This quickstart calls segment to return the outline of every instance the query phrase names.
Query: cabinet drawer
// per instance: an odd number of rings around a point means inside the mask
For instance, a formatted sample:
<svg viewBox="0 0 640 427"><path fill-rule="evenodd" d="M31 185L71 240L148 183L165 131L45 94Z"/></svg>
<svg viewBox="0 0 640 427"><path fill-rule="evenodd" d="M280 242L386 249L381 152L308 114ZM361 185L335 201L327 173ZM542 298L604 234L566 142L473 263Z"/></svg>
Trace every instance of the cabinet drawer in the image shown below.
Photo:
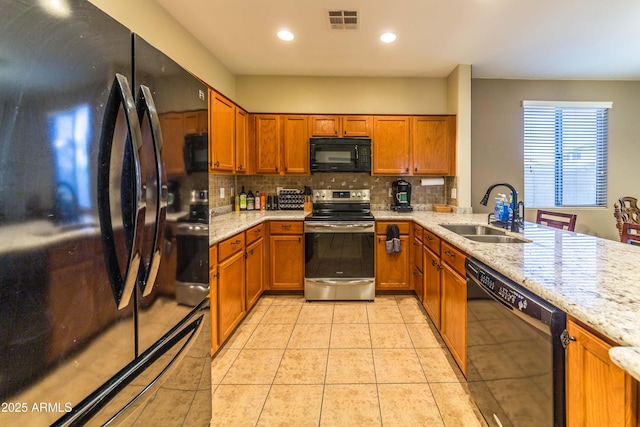
<svg viewBox="0 0 640 427"><path fill-rule="evenodd" d="M382 221L377 221L376 224L376 234L386 234L388 225L394 224L398 225L399 230L401 235L408 235L410 231L410 222Z"/></svg>
<svg viewBox="0 0 640 427"><path fill-rule="evenodd" d="M423 239L423 228L419 225L414 223L413 226L414 234L414 238L419 240L422 241Z"/></svg>
<svg viewBox="0 0 640 427"><path fill-rule="evenodd" d="M269 230L271 234L303 234L303 221L271 221Z"/></svg>
<svg viewBox="0 0 640 427"><path fill-rule="evenodd" d="M210 269L211 271L215 269L217 265L218 259L218 245L214 245L210 247L209 252L209 263Z"/></svg>
<svg viewBox="0 0 640 427"><path fill-rule="evenodd" d="M264 237L264 232L265 228L263 223L253 227L245 232L246 241L246 245L248 245L259 239Z"/></svg>
<svg viewBox="0 0 640 427"><path fill-rule="evenodd" d="M245 238L244 233L240 233L219 243L218 248L219 262L223 261L232 255L244 249L245 242Z"/></svg>
<svg viewBox="0 0 640 427"><path fill-rule="evenodd" d="M442 247L441 260L446 263L450 266L460 275L464 277L465 275L465 262L466 254L444 241L442 241Z"/></svg>
<svg viewBox="0 0 640 427"><path fill-rule="evenodd" d="M432 252L439 256L440 254L440 242L441 242L440 238L426 229L423 229L423 241L424 245L428 247Z"/></svg>

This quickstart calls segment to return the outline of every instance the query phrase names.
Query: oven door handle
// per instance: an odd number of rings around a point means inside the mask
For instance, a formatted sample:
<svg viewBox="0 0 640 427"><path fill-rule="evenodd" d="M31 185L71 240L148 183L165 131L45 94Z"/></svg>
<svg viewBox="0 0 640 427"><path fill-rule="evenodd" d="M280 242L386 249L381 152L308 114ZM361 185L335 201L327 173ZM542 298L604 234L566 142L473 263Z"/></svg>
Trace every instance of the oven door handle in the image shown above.
<svg viewBox="0 0 640 427"><path fill-rule="evenodd" d="M305 231L309 232L313 232L315 231L320 232L328 230L335 231L341 231L339 230L350 231L356 229L363 230L375 227L372 223L367 223L365 224L305 224Z"/></svg>
<svg viewBox="0 0 640 427"><path fill-rule="evenodd" d="M328 279L314 279L306 278L305 281L322 284L366 284L370 283L375 280L374 278L366 279L352 279L354 280L346 279L342 280Z"/></svg>

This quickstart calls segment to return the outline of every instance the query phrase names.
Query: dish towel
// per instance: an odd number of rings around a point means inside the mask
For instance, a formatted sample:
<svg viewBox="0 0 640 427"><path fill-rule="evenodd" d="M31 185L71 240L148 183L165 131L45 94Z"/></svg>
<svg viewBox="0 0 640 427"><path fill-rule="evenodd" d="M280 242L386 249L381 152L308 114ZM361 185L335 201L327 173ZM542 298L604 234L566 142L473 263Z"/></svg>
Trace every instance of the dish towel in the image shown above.
<svg viewBox="0 0 640 427"><path fill-rule="evenodd" d="M401 245L399 227L395 224L391 224L387 226L386 236L386 253L391 254L397 252L401 252L402 248Z"/></svg>

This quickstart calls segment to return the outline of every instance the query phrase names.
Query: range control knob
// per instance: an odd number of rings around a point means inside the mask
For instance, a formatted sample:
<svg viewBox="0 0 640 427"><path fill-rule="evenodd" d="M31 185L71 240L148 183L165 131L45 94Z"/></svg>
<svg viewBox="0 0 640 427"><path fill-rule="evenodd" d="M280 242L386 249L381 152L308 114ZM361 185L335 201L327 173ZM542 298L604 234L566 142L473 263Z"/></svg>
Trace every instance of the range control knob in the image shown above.
<svg viewBox="0 0 640 427"><path fill-rule="evenodd" d="M316 192L315 195L316 198L320 197L320 193L318 192Z"/></svg>
<svg viewBox="0 0 640 427"><path fill-rule="evenodd" d="M326 196L327 195L323 192L321 195L322 198L325 198Z"/></svg>
<svg viewBox="0 0 640 427"><path fill-rule="evenodd" d="M360 192L358 192L357 195L357 197L362 197L362 193Z"/></svg>

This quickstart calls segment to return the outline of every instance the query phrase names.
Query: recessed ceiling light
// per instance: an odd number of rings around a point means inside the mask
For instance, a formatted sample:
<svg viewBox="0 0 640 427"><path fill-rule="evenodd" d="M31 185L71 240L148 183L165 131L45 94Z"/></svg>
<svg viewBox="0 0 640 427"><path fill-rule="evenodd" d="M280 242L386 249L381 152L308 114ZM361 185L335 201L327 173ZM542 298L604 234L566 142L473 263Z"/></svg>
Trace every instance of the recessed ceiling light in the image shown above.
<svg viewBox="0 0 640 427"><path fill-rule="evenodd" d="M390 32L386 32L381 35L380 38L381 41L386 43L390 43L396 40L396 36L395 34Z"/></svg>
<svg viewBox="0 0 640 427"><path fill-rule="evenodd" d="M71 14L71 9L67 1L68 0L40 0L39 2L42 8L52 15L63 18L69 17Z"/></svg>
<svg viewBox="0 0 640 427"><path fill-rule="evenodd" d="M294 39L294 34L287 30L282 30L277 33L277 34L280 39L286 41L290 41Z"/></svg>

